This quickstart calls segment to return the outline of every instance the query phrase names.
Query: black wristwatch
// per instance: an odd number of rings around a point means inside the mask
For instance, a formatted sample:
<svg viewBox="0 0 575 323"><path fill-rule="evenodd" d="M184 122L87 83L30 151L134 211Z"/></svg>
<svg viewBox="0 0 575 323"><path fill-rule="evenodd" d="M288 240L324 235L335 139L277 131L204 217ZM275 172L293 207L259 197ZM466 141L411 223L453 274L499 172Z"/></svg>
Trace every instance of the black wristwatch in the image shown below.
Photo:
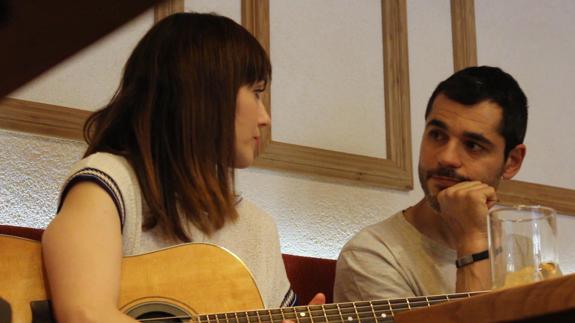
<svg viewBox="0 0 575 323"><path fill-rule="evenodd" d="M484 250L484 251L467 255L457 259L455 263L456 267L459 268L473 263L481 260L488 259L489 257L489 252L488 250Z"/></svg>

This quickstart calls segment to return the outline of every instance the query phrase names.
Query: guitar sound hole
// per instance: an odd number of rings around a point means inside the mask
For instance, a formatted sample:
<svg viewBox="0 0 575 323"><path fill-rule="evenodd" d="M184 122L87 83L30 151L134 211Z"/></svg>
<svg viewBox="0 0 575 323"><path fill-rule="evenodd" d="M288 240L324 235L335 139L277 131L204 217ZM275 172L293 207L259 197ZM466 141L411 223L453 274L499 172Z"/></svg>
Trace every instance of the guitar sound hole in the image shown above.
<svg viewBox="0 0 575 323"><path fill-rule="evenodd" d="M190 319L190 315L181 308L173 304L160 302L150 302L135 306L127 311L126 314L135 319L140 320L143 322L164 323L169 323L186 322Z"/></svg>
<svg viewBox="0 0 575 323"><path fill-rule="evenodd" d="M143 322L165 323L173 323L184 322L183 319L177 318L173 318L173 315L169 313L163 312L150 312L143 315L136 317L137 320L147 320ZM155 319L153 320L148 320L150 319Z"/></svg>

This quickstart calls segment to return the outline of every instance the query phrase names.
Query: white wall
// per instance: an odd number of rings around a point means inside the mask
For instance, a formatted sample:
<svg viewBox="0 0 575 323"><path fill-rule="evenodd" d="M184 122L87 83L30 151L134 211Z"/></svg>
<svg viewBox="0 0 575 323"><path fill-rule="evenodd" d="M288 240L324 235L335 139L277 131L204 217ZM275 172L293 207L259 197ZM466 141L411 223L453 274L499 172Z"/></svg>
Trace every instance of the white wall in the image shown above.
<svg viewBox="0 0 575 323"><path fill-rule="evenodd" d="M414 191L406 192L354 185L334 179L317 178L289 173L252 168L238 172L238 190L245 196L272 214L278 223L284 252L305 255L335 258L343 244L362 227L380 220L418 201L423 196L416 177ZM68 165L79 157L84 147L82 143L4 131L0 131L0 195L0 223L39 227L44 227L55 213L57 189L65 175ZM449 1L417 1L409 0L408 6L409 52L414 169L417 169L419 142L424 124L423 115L428 97L438 82L451 74L453 69ZM38 101L91 109L99 107L112 93L116 85L120 64L111 62L126 57L130 48L151 23L149 12L130 26L109 37L111 43L115 43L114 37L126 33L129 44L124 44L125 48L112 51L98 49L101 44L97 44L82 54L94 61L104 61L103 70L86 71L86 74L69 73L66 77L57 77L61 72L59 67L43 80L17 93L17 97L33 99ZM575 228L575 217L559 216L560 253L564 272L575 272L575 258L568 252L575 239L571 233ZM217 5L222 7L221 11L237 18L239 14L239 6L218 0ZM85 90L69 91L80 82L87 82L98 94L93 96ZM552 127L555 121L543 119L530 122L543 122ZM279 87L273 87L274 97L283 90ZM314 81L319 84L325 82L319 74ZM320 61L324 58L307 56L306 59ZM528 158L536 156L538 152L531 150ZM354 97L359 94L354 91L348 94ZM51 78L56 78L59 82L52 82ZM190 9L190 4L186 2L186 8Z"/></svg>
<svg viewBox="0 0 575 323"><path fill-rule="evenodd" d="M572 37L575 33L575 24L573 18L575 11L575 2L570 0L539 1L535 0L482 0L476 2L476 13L478 56L479 64L504 66L506 70L517 78L529 98L529 123L526 139L528 154L522 171L517 178L538 183L575 189L575 172L571 171L570 162L575 155L575 147L572 143L575 114L572 107L575 97L573 89L575 82L575 65L573 61L575 54L575 42Z"/></svg>
<svg viewBox="0 0 575 323"><path fill-rule="evenodd" d="M272 140L281 142L386 159L385 109L384 94L382 27L381 1L364 1L358 6L357 2L341 0L297 0L283 1L270 1L270 35L271 59L274 65L272 88Z"/></svg>

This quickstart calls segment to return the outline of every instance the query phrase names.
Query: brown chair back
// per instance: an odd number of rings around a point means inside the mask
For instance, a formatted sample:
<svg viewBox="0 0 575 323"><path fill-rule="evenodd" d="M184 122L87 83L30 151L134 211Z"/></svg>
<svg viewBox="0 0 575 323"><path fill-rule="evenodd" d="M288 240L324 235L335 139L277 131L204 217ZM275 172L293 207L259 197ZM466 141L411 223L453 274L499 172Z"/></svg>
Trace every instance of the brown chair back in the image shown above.
<svg viewBox="0 0 575 323"><path fill-rule="evenodd" d="M7 225L0 225L0 234L16 236L33 240L40 241L44 230L35 228L23 227Z"/></svg>
<svg viewBox="0 0 575 323"><path fill-rule="evenodd" d="M335 276L335 272L336 260L283 254L283 258L288 278L294 291L298 296L300 305L307 305L316 293L321 292L325 294L327 303L333 303L333 288Z"/></svg>

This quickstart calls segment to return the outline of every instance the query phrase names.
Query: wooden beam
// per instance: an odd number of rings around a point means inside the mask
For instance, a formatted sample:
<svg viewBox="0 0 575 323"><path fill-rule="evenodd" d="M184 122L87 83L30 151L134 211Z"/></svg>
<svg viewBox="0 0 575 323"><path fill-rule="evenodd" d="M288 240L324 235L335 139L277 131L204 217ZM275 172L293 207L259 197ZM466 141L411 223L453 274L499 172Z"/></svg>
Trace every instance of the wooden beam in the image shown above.
<svg viewBox="0 0 575 323"><path fill-rule="evenodd" d="M37 134L77 140L83 140L83 126L85 121L91 113L91 111L87 111L47 104L16 99L5 98L0 103L0 128Z"/></svg>
<svg viewBox="0 0 575 323"><path fill-rule="evenodd" d="M157 22L166 17L172 14L179 12L184 12L184 0L165 0L155 6L154 11L154 21Z"/></svg>
<svg viewBox="0 0 575 323"><path fill-rule="evenodd" d="M451 0L452 39L453 45L453 53L454 71L458 71L464 68L477 65L476 31L475 20L474 0Z"/></svg>
<svg viewBox="0 0 575 323"><path fill-rule="evenodd" d="M88 3L75 0L53 0L47 1L25 0L2 0L0 10L0 69L0 99L11 92L73 54L104 36L154 5L158 0L100 0Z"/></svg>

